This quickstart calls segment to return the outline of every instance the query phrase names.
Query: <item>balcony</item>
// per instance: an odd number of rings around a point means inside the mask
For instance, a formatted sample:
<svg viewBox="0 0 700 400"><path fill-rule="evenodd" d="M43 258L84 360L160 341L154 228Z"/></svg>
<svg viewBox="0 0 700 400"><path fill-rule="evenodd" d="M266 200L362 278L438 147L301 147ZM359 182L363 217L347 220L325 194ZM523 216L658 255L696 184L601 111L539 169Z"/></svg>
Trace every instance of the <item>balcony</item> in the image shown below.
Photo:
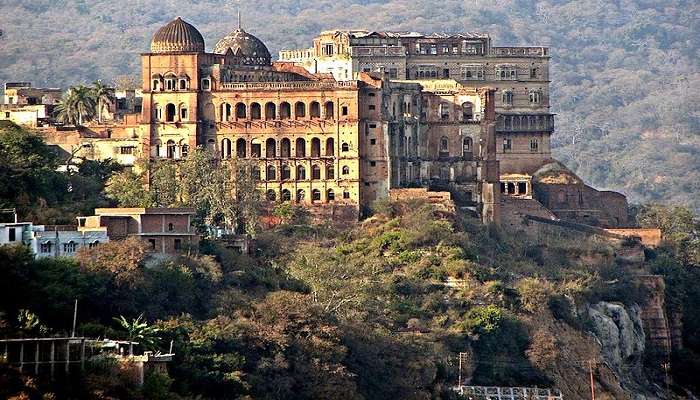
<svg viewBox="0 0 700 400"><path fill-rule="evenodd" d="M350 55L354 57L371 56L405 56L406 54L405 48L402 46L352 46L350 49Z"/></svg>
<svg viewBox="0 0 700 400"><path fill-rule="evenodd" d="M554 132L554 114L499 114L497 118L496 129L497 132Z"/></svg>

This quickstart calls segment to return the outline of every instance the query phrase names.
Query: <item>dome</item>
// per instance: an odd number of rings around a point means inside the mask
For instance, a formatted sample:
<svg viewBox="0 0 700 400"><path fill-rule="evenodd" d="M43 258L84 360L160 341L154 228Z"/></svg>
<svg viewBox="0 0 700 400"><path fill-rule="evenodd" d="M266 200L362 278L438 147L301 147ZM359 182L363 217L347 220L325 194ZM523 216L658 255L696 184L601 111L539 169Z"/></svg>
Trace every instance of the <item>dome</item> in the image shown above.
<svg viewBox="0 0 700 400"><path fill-rule="evenodd" d="M261 65L269 65L271 60L270 52L261 40L239 28L229 34L218 42L214 49L214 53L221 54L226 54L230 50L236 55L244 58L244 64Z"/></svg>
<svg viewBox="0 0 700 400"><path fill-rule="evenodd" d="M154 35L151 44L151 52L156 53L187 52L203 52L205 48L204 40L200 32L192 25L184 21L179 17L159 29Z"/></svg>

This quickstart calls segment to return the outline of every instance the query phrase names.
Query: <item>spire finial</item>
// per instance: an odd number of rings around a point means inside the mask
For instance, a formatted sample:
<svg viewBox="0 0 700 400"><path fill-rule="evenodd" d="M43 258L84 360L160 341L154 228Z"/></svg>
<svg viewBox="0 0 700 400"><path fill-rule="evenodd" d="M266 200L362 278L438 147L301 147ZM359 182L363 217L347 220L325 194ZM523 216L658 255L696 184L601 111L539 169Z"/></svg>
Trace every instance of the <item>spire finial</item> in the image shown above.
<svg viewBox="0 0 700 400"><path fill-rule="evenodd" d="M238 0L236 1L237 5L237 10L238 24L238 28L240 31L241 27L241 19L240 4L240 0Z"/></svg>

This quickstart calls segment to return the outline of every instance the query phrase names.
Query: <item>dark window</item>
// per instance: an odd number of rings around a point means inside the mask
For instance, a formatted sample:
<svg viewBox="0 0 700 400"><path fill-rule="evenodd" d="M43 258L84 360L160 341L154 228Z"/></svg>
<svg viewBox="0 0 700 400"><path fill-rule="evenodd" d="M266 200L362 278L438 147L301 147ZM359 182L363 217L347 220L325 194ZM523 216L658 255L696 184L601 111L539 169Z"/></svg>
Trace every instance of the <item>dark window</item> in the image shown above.
<svg viewBox="0 0 700 400"><path fill-rule="evenodd" d="M15 228L9 228L8 235L9 233L9 242L16 241L16 232Z"/></svg>
<svg viewBox="0 0 700 400"><path fill-rule="evenodd" d="M375 105L369 105L368 108L370 110L374 110L376 109Z"/></svg>
<svg viewBox="0 0 700 400"><path fill-rule="evenodd" d="M509 138L505 138L503 142L503 150L505 151L512 150L512 140Z"/></svg>
<svg viewBox="0 0 700 400"><path fill-rule="evenodd" d="M168 231L172 232L174 229L174 225L171 223L169 223L168 226Z"/></svg>
<svg viewBox="0 0 700 400"><path fill-rule="evenodd" d="M370 166L374 167L376 166L376 162L374 161L370 161Z"/></svg>
<svg viewBox="0 0 700 400"><path fill-rule="evenodd" d="M348 114L348 107L346 106L342 106L341 109L341 113L343 116L347 116Z"/></svg>
<svg viewBox="0 0 700 400"><path fill-rule="evenodd" d="M343 194L343 198L345 199L349 199L350 197L350 193L348 191L344 191Z"/></svg>
<svg viewBox="0 0 700 400"><path fill-rule="evenodd" d="M174 249L176 250L180 250L182 247L181 239L174 239Z"/></svg>
<svg viewBox="0 0 700 400"><path fill-rule="evenodd" d="M150 247L151 250L155 250L156 248L156 240L154 239L150 239L148 240Z"/></svg>
<svg viewBox="0 0 700 400"><path fill-rule="evenodd" d="M370 144L372 145L376 145L376 139L370 139Z"/></svg>

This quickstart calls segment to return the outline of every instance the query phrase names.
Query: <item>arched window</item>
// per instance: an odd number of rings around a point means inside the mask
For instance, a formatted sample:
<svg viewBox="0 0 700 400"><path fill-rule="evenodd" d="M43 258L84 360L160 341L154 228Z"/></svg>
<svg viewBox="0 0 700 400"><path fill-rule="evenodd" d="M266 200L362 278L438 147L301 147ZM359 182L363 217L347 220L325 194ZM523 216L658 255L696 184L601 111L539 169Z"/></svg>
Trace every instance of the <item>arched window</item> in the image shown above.
<svg viewBox="0 0 700 400"><path fill-rule="evenodd" d="M320 139L318 138L312 138L311 143L311 157L320 157Z"/></svg>
<svg viewBox="0 0 700 400"><path fill-rule="evenodd" d="M179 90L187 90L189 85L188 86L189 79L186 77L181 77L178 79L179 83Z"/></svg>
<svg viewBox="0 0 700 400"><path fill-rule="evenodd" d="M151 90L154 91L160 91L162 88L161 84L162 80L162 76L158 74L153 74L152 77L152 85Z"/></svg>
<svg viewBox="0 0 700 400"><path fill-rule="evenodd" d="M348 175L350 172L350 168L347 166L343 166L342 169L342 174L344 175Z"/></svg>
<svg viewBox="0 0 700 400"><path fill-rule="evenodd" d="M529 93L529 100L530 104L538 104L541 102L542 92L539 90L530 90Z"/></svg>
<svg viewBox="0 0 700 400"><path fill-rule="evenodd" d="M211 78L206 77L208 78L203 78L201 81L201 86L202 90L207 91L211 90Z"/></svg>
<svg viewBox="0 0 700 400"><path fill-rule="evenodd" d="M281 166L281 180L287 180L291 179L291 170L289 166L285 164Z"/></svg>
<svg viewBox="0 0 700 400"><path fill-rule="evenodd" d="M182 158L186 158L188 155L189 150L189 146L187 144L183 144L181 147L181 156Z"/></svg>
<svg viewBox="0 0 700 400"><path fill-rule="evenodd" d="M161 121L162 119L162 108L159 104L155 103L153 109L153 119L156 121Z"/></svg>
<svg viewBox="0 0 700 400"><path fill-rule="evenodd" d="M333 119L335 118L334 111L334 103L331 101L329 101L325 103L324 108L324 113L325 119Z"/></svg>
<svg viewBox="0 0 700 400"><path fill-rule="evenodd" d="M466 155L470 155L472 152L472 139L468 137L463 139L463 154Z"/></svg>
<svg viewBox="0 0 700 400"><path fill-rule="evenodd" d="M332 138L327 138L326 143L325 155L328 156L334 156L334 139Z"/></svg>
<svg viewBox="0 0 700 400"><path fill-rule="evenodd" d="M297 102L295 105L295 118L299 119L300 118L304 118L306 115L306 105L302 102Z"/></svg>
<svg viewBox="0 0 700 400"><path fill-rule="evenodd" d="M320 180L321 178L321 169L318 165L314 165L312 166L311 175L311 179L314 180Z"/></svg>
<svg viewBox="0 0 700 400"><path fill-rule="evenodd" d="M266 200L271 201L275 201L276 199L276 193L274 190L270 189L266 191Z"/></svg>
<svg viewBox="0 0 700 400"><path fill-rule="evenodd" d="M306 155L306 147L305 149L306 144L305 140L302 138L297 138L295 143L296 157L305 157Z"/></svg>
<svg viewBox="0 0 700 400"><path fill-rule="evenodd" d="M305 199L305 191L302 189L298 189L296 195L296 201L299 202L303 202Z"/></svg>
<svg viewBox="0 0 700 400"><path fill-rule="evenodd" d="M505 105L509 106L513 105L513 95L512 91L508 90L506 90L502 92L502 101L503 105Z"/></svg>
<svg viewBox="0 0 700 400"><path fill-rule="evenodd" d="M284 158L287 158L291 156L291 144L289 139L284 137L281 141L281 147L280 156Z"/></svg>
<svg viewBox="0 0 700 400"><path fill-rule="evenodd" d="M173 223L169 223L168 226L168 231L171 232L174 230L174 226Z"/></svg>
<svg viewBox="0 0 700 400"><path fill-rule="evenodd" d="M188 109L187 105L183 103L184 104L180 104L180 120L183 121L187 121L189 116L188 113Z"/></svg>
<svg viewBox="0 0 700 400"><path fill-rule="evenodd" d="M230 139L226 138L224 138L221 143L221 156L223 159L227 159L231 158L232 152L232 148Z"/></svg>
<svg viewBox="0 0 700 400"><path fill-rule="evenodd" d="M271 181L277 180L276 179L276 169L273 165L269 165L266 170L266 180Z"/></svg>
<svg viewBox="0 0 700 400"><path fill-rule="evenodd" d="M474 116L473 111L473 104L470 102L466 102L462 104L462 120L465 121L469 121L473 120Z"/></svg>
<svg viewBox="0 0 700 400"><path fill-rule="evenodd" d="M174 74L170 73L166 75L164 81L165 90L170 91L174 91L176 88L176 77Z"/></svg>
<svg viewBox="0 0 700 400"><path fill-rule="evenodd" d="M350 195L349 191L345 190L343 192L343 199L350 199Z"/></svg>
<svg viewBox="0 0 700 400"><path fill-rule="evenodd" d="M237 120L244 119L246 118L246 105L243 103L237 103L235 107L235 116Z"/></svg>
<svg viewBox="0 0 700 400"><path fill-rule="evenodd" d="M440 156L448 156L449 154L449 140L446 136L442 136L440 140L439 149Z"/></svg>
<svg viewBox="0 0 700 400"><path fill-rule="evenodd" d="M344 141L341 145L341 151L344 152L348 152L349 150L349 144L345 142Z"/></svg>
<svg viewBox="0 0 700 400"><path fill-rule="evenodd" d="M439 111L440 119L444 121L446 121L450 119L450 103L444 102L439 105Z"/></svg>
<svg viewBox="0 0 700 400"><path fill-rule="evenodd" d="M282 102L280 105L279 114L279 118L284 120L285 119L289 119L291 116L291 107L289 103L287 102Z"/></svg>
<svg viewBox="0 0 700 400"><path fill-rule="evenodd" d="M296 169L296 180L305 180L306 178L305 166L299 165Z"/></svg>
<svg viewBox="0 0 700 400"><path fill-rule="evenodd" d="M275 158L276 156L276 142L273 138L268 138L266 141L266 157L269 158Z"/></svg>
<svg viewBox="0 0 700 400"><path fill-rule="evenodd" d="M250 156L256 158L260 158L262 154L262 143L256 138L255 138L251 140Z"/></svg>
<svg viewBox="0 0 700 400"><path fill-rule="evenodd" d="M292 201L291 200L291 194L289 190L287 189L283 189L281 193L283 203L284 202Z"/></svg>
<svg viewBox="0 0 700 400"><path fill-rule="evenodd" d="M239 158L245 158L247 149L246 148L246 140L241 138L236 141L236 156Z"/></svg>
<svg viewBox="0 0 700 400"><path fill-rule="evenodd" d="M174 141L172 140L168 140L166 144L167 145L166 154L167 158L174 159L176 154L176 145Z"/></svg>
<svg viewBox="0 0 700 400"><path fill-rule="evenodd" d="M334 166L332 165L328 165L326 168L326 174L325 179L335 179L334 176Z"/></svg>
<svg viewBox="0 0 700 400"><path fill-rule="evenodd" d="M271 102L267 102L265 106L265 119L267 120L271 120L276 119L276 105Z"/></svg>
<svg viewBox="0 0 700 400"><path fill-rule="evenodd" d="M176 107L174 104L170 103L166 105L166 122L174 122L177 113L176 112Z"/></svg>
<svg viewBox="0 0 700 400"><path fill-rule="evenodd" d="M312 192L312 202L319 201L321 200L321 194L320 190L316 189L313 189Z"/></svg>
<svg viewBox="0 0 700 400"><path fill-rule="evenodd" d="M260 167L256 166L253 166L251 169L251 178L256 181L260 181L261 179L261 172Z"/></svg>
<svg viewBox="0 0 700 400"><path fill-rule="evenodd" d="M250 109L250 118L254 120L258 120L261 119L261 107L259 103L253 103L251 104Z"/></svg>
<svg viewBox="0 0 700 400"><path fill-rule="evenodd" d="M310 118L314 119L315 118L320 118L321 116L320 104L316 101L312 101L310 105Z"/></svg>
<svg viewBox="0 0 700 400"><path fill-rule="evenodd" d="M227 122L230 120L231 114L231 105L227 103L222 103L220 107L220 113L221 121L223 122Z"/></svg>
<svg viewBox="0 0 700 400"><path fill-rule="evenodd" d="M332 189L328 189L327 192L327 201L334 201L335 199L334 191Z"/></svg>

